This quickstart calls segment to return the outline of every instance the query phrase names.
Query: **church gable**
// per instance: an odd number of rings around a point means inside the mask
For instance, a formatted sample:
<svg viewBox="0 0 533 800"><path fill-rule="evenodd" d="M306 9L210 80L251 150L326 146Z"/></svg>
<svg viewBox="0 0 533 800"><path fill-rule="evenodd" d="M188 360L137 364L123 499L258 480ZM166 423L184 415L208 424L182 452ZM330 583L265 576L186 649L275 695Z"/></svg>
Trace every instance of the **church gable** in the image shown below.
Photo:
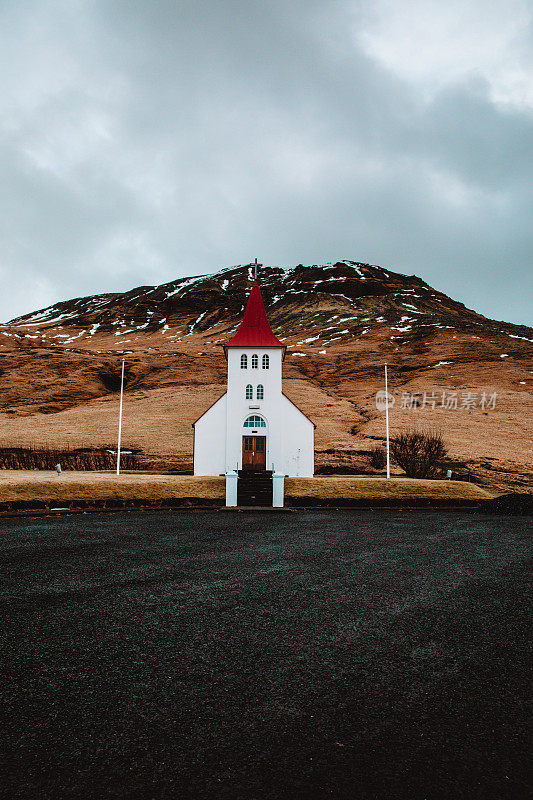
<svg viewBox="0 0 533 800"><path fill-rule="evenodd" d="M302 416L310 423L312 424L314 429L316 429L316 425L298 406L284 393L282 393L283 398Z"/></svg>
<svg viewBox="0 0 533 800"><path fill-rule="evenodd" d="M217 399L192 423L192 427L195 427L205 417L211 413L215 414L216 412L215 407L222 401L224 401L227 396L227 391L222 396Z"/></svg>

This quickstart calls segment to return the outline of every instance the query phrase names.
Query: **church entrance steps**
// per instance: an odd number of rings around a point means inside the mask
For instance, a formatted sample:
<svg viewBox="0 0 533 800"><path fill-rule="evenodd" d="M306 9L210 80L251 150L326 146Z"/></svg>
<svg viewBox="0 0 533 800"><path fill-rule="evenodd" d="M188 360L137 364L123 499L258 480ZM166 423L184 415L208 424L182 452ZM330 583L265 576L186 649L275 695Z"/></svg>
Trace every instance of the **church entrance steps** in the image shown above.
<svg viewBox="0 0 533 800"><path fill-rule="evenodd" d="M238 474L239 478L247 477L259 479L263 477L267 478L271 478L274 473L270 470L262 469L239 469Z"/></svg>
<svg viewBox="0 0 533 800"><path fill-rule="evenodd" d="M268 507L272 507L273 499L273 495L272 472L264 470L239 470L238 474L237 495L237 507L250 507L255 506Z"/></svg>

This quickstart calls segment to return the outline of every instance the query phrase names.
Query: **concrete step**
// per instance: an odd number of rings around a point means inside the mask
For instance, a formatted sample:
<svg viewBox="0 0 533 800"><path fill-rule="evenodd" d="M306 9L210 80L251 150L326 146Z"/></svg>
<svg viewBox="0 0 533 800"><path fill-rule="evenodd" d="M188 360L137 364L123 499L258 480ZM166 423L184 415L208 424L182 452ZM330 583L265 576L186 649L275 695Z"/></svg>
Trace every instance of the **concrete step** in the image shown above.
<svg viewBox="0 0 533 800"><path fill-rule="evenodd" d="M263 470L241 470L239 473L239 479L237 485L237 503L239 507L244 506L262 506L271 507L273 500L273 491L272 472Z"/></svg>

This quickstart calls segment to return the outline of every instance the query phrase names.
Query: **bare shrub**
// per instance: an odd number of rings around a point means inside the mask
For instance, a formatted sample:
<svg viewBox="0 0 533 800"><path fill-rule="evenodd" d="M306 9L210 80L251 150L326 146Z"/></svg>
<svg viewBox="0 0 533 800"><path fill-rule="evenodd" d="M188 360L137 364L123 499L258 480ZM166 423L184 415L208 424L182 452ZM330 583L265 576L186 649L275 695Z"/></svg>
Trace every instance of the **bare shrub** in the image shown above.
<svg viewBox="0 0 533 800"><path fill-rule="evenodd" d="M382 446L375 445L371 448L370 455L370 463L373 468L378 469L383 469L386 464L386 453Z"/></svg>
<svg viewBox="0 0 533 800"><path fill-rule="evenodd" d="M408 477L417 478L429 478L434 477L441 471L441 463L447 453L446 447L440 433L433 431L415 431L399 433L390 439L390 448L393 459L405 472Z"/></svg>

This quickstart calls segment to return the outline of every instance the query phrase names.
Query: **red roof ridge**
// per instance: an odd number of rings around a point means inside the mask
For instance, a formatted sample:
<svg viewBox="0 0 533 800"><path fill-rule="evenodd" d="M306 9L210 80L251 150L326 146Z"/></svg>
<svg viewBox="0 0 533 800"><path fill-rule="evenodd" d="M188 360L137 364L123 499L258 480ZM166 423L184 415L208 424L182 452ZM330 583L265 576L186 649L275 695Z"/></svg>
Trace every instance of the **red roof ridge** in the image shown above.
<svg viewBox="0 0 533 800"><path fill-rule="evenodd" d="M256 279L252 287L241 324L237 332L224 346L224 350L229 347L272 347L285 349L285 347L273 333L267 318L265 309L259 285Z"/></svg>

